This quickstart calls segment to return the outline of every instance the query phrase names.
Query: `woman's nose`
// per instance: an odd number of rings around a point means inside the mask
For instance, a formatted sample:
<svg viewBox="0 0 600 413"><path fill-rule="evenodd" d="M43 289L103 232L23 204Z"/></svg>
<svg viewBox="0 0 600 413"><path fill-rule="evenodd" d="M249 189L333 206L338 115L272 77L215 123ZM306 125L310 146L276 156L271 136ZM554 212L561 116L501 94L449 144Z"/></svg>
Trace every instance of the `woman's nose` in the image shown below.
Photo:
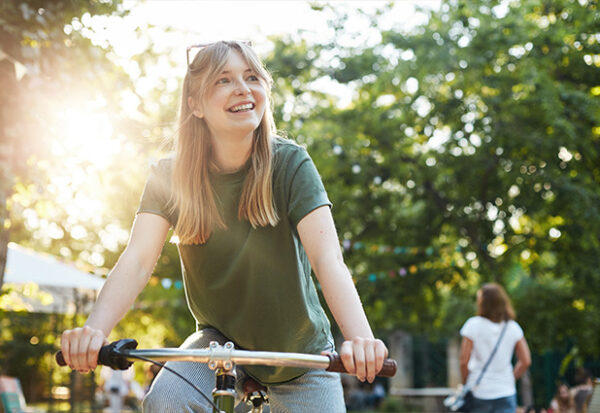
<svg viewBox="0 0 600 413"><path fill-rule="evenodd" d="M251 90L244 80L240 80L236 82L235 93L241 95L245 95L250 94Z"/></svg>

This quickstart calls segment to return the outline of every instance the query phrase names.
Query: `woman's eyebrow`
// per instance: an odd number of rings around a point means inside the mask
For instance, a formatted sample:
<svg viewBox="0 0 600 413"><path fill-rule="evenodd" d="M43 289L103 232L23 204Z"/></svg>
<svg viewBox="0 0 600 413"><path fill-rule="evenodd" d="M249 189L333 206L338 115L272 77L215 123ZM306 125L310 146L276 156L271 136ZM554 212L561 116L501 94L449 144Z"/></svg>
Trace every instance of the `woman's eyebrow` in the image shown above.
<svg viewBox="0 0 600 413"><path fill-rule="evenodd" d="M224 70L220 73L223 74L230 74L231 72L231 70ZM250 68L247 68L244 72L244 73L253 72L254 70Z"/></svg>

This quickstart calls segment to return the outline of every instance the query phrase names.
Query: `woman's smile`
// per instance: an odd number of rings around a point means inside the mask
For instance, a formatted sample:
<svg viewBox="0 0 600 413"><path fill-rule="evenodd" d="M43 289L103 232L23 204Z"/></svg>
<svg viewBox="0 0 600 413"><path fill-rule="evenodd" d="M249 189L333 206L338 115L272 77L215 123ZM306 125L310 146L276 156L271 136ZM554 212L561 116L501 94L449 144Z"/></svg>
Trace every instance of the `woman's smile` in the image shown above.
<svg viewBox="0 0 600 413"><path fill-rule="evenodd" d="M246 102L238 104L237 104L228 109L229 112L236 113L246 113L254 109L255 108L255 104L251 102Z"/></svg>

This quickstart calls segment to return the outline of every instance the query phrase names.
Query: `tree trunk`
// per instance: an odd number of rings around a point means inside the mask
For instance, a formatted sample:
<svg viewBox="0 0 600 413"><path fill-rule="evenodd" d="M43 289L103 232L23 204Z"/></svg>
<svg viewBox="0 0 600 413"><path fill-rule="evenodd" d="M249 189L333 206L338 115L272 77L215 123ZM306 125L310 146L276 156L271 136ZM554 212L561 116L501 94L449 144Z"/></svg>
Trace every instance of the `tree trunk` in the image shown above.
<svg viewBox="0 0 600 413"><path fill-rule="evenodd" d="M4 280L4 276L6 265L8 248L9 234L9 230L2 225L2 227L0 230L0 289L1 291ZM6 210L5 203L2 207L2 216ZM0 222L4 221L4 219L0 218Z"/></svg>
<svg viewBox="0 0 600 413"><path fill-rule="evenodd" d="M13 138L11 135L11 126L16 120L14 116L14 108L16 88L16 77L14 65L9 59L0 60L0 289L2 288L7 256L7 246L9 239L9 213L7 203L8 197L12 190L13 184Z"/></svg>

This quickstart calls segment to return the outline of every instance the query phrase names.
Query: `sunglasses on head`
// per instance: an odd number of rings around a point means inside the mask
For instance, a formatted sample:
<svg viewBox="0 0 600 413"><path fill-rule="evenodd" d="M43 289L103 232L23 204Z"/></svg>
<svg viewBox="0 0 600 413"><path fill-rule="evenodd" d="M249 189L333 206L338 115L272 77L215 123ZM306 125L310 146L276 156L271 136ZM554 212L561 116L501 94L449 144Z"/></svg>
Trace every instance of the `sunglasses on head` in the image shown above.
<svg viewBox="0 0 600 413"><path fill-rule="evenodd" d="M190 65L190 51L193 49L198 49L196 53L202 49L213 45L218 43L220 42L211 42L207 43L202 43L190 45L186 47L186 58L187 66L189 69ZM253 42L249 41L237 41L238 43L242 43L246 45L251 47Z"/></svg>

